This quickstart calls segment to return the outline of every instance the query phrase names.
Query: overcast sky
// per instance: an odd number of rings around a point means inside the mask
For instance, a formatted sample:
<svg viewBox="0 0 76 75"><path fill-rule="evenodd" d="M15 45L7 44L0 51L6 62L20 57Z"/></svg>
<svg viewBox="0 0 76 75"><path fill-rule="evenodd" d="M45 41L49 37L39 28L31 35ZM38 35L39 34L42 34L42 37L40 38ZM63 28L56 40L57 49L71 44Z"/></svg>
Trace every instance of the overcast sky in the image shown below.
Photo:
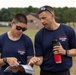
<svg viewBox="0 0 76 75"><path fill-rule="evenodd" d="M66 7L64 6L71 7L75 7L76 9L76 0L0 0L0 10L2 8L15 7L28 7L29 6L38 7L38 8L45 5L49 5L53 7Z"/></svg>

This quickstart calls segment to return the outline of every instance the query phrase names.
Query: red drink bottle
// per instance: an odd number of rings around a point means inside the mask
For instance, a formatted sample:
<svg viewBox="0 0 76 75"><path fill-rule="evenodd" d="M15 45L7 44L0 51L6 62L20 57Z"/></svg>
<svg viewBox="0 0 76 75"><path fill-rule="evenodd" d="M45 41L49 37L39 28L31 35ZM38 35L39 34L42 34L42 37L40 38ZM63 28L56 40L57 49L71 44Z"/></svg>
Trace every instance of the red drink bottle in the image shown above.
<svg viewBox="0 0 76 75"><path fill-rule="evenodd" d="M55 50L54 53L54 59L55 63L61 63L62 61L61 55ZM59 46L59 43L57 39L56 38L53 42L53 48L55 46Z"/></svg>

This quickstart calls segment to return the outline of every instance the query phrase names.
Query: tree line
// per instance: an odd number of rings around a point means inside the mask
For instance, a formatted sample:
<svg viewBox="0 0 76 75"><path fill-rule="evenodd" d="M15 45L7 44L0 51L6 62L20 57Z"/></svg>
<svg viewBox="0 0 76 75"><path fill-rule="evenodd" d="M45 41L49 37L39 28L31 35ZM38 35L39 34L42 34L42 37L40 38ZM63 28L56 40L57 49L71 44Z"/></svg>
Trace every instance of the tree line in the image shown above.
<svg viewBox="0 0 76 75"><path fill-rule="evenodd" d="M14 14L15 15L17 13L25 13L23 14L28 13L37 13L37 12L39 8L30 6L29 7L25 8L27 7L23 8L9 8L5 9L7 8L2 8L0 11L0 21L11 21ZM76 22L76 8L70 8L66 7L62 8L59 7L59 8L54 7L55 15L55 16L59 18L59 21L63 23L70 22Z"/></svg>

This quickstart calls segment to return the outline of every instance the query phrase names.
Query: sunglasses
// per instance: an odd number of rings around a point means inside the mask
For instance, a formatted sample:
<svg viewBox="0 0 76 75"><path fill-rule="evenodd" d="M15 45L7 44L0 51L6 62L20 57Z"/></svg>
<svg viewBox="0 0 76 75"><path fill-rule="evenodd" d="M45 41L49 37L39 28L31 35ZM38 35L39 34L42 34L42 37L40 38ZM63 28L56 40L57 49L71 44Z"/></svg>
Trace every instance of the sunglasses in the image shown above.
<svg viewBox="0 0 76 75"><path fill-rule="evenodd" d="M47 11L51 13L52 14L50 10L48 8L42 7L39 9L39 13L44 12L42 11Z"/></svg>
<svg viewBox="0 0 76 75"><path fill-rule="evenodd" d="M16 25L16 29L19 30L26 31L27 29L28 28L23 28L19 26Z"/></svg>

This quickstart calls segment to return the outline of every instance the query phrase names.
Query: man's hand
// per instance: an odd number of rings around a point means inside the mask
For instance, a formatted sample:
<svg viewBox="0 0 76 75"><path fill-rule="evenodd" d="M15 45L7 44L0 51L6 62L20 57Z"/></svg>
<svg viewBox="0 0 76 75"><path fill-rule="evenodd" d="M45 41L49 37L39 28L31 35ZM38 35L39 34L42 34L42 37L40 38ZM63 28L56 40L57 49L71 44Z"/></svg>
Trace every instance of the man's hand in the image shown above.
<svg viewBox="0 0 76 75"><path fill-rule="evenodd" d="M61 44L59 42L59 46L54 46L53 49L54 51L58 51L56 52L62 55L66 55L66 50L64 49L63 48Z"/></svg>
<svg viewBox="0 0 76 75"><path fill-rule="evenodd" d="M35 65L33 64L37 65L41 65L43 61L43 57L35 57L35 56L31 58L28 64L29 65Z"/></svg>

